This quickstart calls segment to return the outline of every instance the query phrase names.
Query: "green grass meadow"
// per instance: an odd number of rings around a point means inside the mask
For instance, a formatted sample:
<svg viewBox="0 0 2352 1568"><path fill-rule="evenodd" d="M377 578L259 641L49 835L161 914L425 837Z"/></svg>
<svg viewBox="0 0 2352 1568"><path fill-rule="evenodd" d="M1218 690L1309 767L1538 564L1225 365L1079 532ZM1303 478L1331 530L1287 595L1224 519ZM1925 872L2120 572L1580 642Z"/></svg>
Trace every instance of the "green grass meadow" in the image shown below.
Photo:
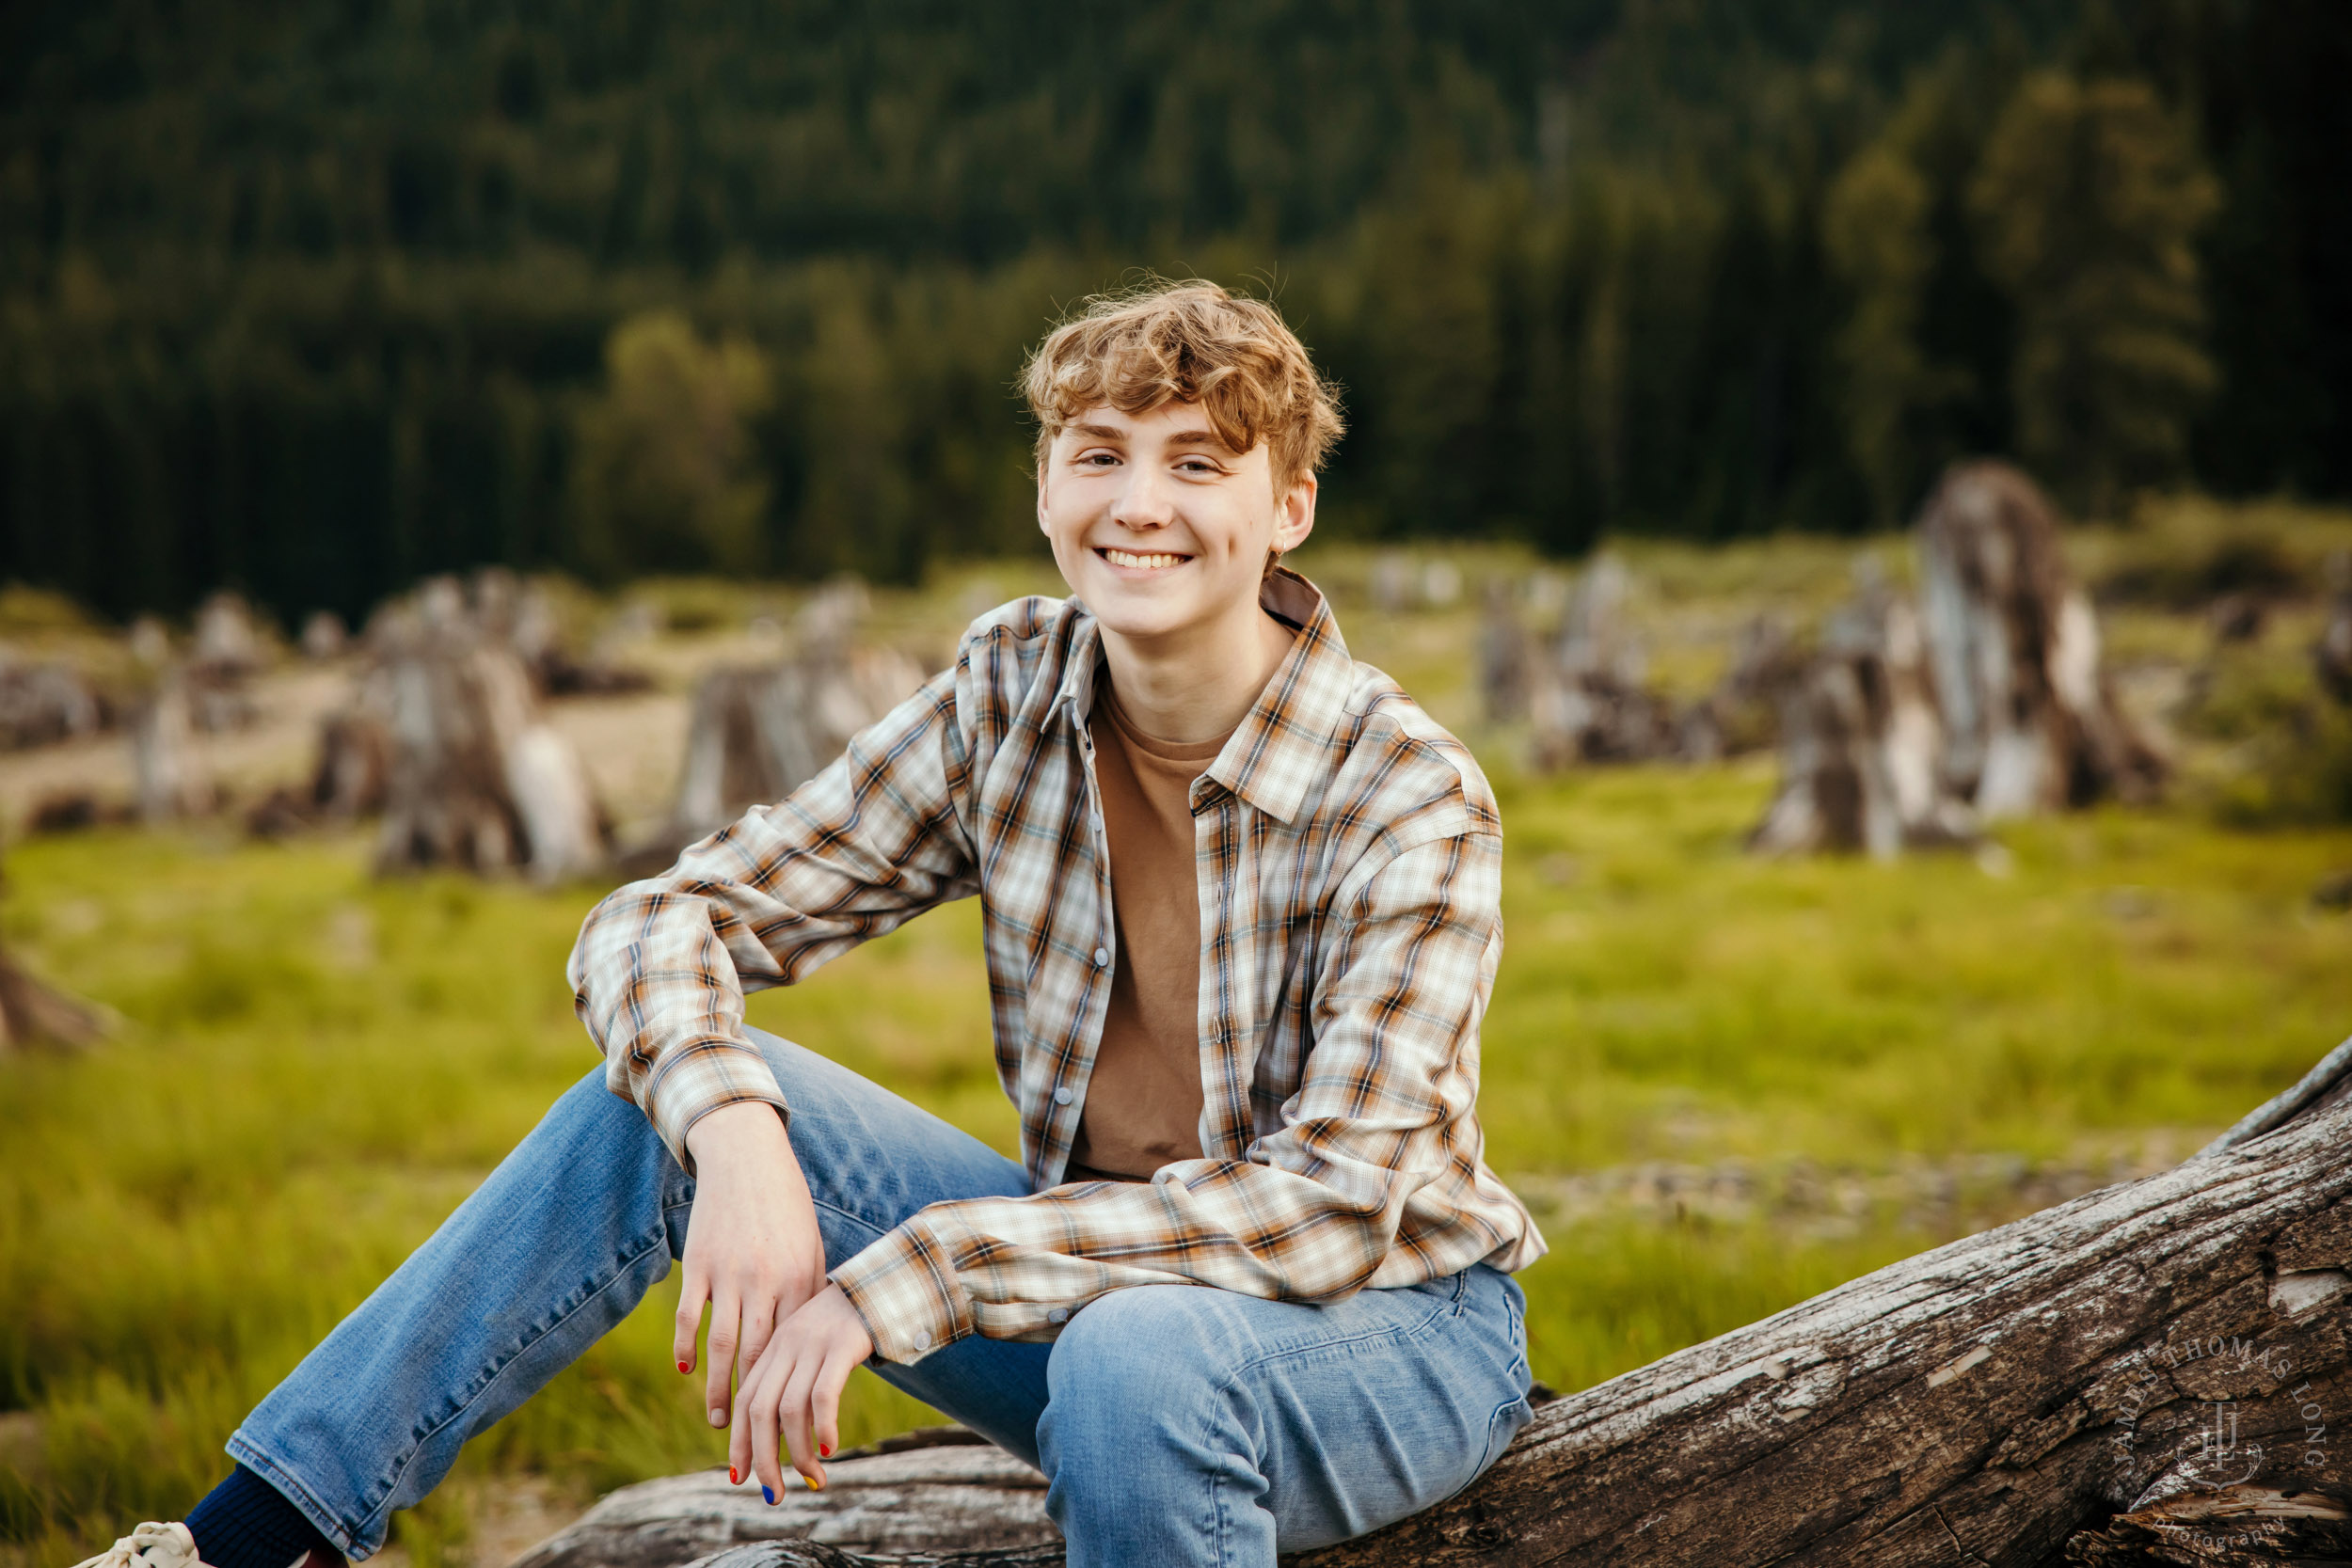
<svg viewBox="0 0 2352 1568"><path fill-rule="evenodd" d="M30 843L13 853L6 938L43 971L125 1016L122 1037L86 1058L19 1057L0 1070L0 1354L2 1561L55 1564L141 1516L175 1516L222 1471L219 1446L243 1412L454 1205L594 1057L571 1014L561 964L594 889L547 893L447 878L373 882L356 839L287 848L123 832ZM2352 920L2313 912L2307 891L2318 867L2352 863L2352 832L2230 833L2183 818L2112 811L2009 832L2013 871L1994 878L1965 858L1758 863L1738 847L1770 786L1768 767L1698 773L1642 769L1505 784L1509 946L1486 1036L1485 1106L1491 1163L1505 1173L1559 1174L1643 1160L1804 1159L1838 1171L1991 1149L2051 1158L2161 1131L2216 1129L2302 1071L2352 1022ZM1552 1225L1553 1253L1527 1276L1537 1375L1578 1387L1763 1314L1938 1240L1890 1216L1838 1238L1795 1241L1776 1227L1611 1218ZM807 986L754 999L755 1022L814 1044L1009 1149L1014 1124L990 1076L975 906L949 907L837 963ZM469 1502L491 1473L527 1468L580 1496L718 1459L691 1390L667 1366L667 1290L473 1452L453 1487L400 1524L398 1540L417 1560L463 1560ZM854 1442L922 1419L921 1409L861 1373L844 1432Z"/></svg>
<svg viewBox="0 0 2352 1568"><path fill-rule="evenodd" d="M2352 915L2315 904L2313 885L2352 863L2352 828L2244 830L2190 801L2005 826L1998 855L1765 862L1741 848L1773 787L1774 763L1761 756L1710 768L1634 768L1535 779L1495 767L1507 832L1505 958L1484 1039L1488 1162L1531 1195L1554 1248L1527 1276L1535 1372L1560 1388L1585 1386L2017 1210L2010 1196L1926 1213L1869 1196L1873 1178L1995 1157L2103 1172L2177 1157L2296 1077L2352 1029ZM226 1469L220 1445L245 1411L451 1210L596 1057L572 1014L562 965L596 888L369 876L363 835L256 846L219 826L164 834L111 830L12 847L0 936L35 971L121 1015L117 1037L87 1054L0 1056L0 1568L70 1563L141 1518L176 1518ZM723 1449L667 1355L673 1281L597 1349L472 1450L449 1487L395 1527L412 1563L476 1563L484 1500L519 1475L574 1505L631 1480L718 1463ZM754 998L752 1021L817 1047L1010 1150L1016 1129L992 1073L975 905L945 908L793 989ZM1559 1196L1611 1171L1729 1166L1863 1193L1831 1217L1570 1202ZM1461 711L1468 610L1357 639L1449 720ZM861 1372L843 1426L853 1443L927 1419L923 1409ZM1829 601L1845 573L1843 551L1818 548L1788 586ZM1698 555L1649 564L1659 593L1730 565Z"/></svg>

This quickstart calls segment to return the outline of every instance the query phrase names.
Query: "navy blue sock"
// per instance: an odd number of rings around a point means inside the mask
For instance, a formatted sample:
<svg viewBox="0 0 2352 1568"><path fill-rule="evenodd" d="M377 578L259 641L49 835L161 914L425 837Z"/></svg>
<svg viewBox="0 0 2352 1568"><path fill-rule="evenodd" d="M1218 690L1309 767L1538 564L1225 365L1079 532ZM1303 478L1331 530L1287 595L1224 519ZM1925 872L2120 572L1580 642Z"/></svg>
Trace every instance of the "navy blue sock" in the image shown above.
<svg viewBox="0 0 2352 1568"><path fill-rule="evenodd" d="M341 1557L303 1513L273 1486L241 1464L188 1513L184 1521L197 1545L199 1556L207 1568L287 1568L302 1560L310 1550L324 1547L335 1561Z"/></svg>

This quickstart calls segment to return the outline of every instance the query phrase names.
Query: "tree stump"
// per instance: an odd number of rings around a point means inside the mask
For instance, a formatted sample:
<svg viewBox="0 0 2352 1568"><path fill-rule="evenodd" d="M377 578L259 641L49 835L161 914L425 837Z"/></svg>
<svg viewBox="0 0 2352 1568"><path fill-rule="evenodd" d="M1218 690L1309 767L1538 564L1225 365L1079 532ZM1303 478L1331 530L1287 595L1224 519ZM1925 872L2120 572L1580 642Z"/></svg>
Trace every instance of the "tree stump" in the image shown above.
<svg viewBox="0 0 2352 1568"><path fill-rule="evenodd" d="M389 764L389 737L382 719L356 705L321 720L318 754L309 790L310 808L330 820L350 821L383 811L386 802Z"/></svg>
<svg viewBox="0 0 2352 1568"><path fill-rule="evenodd" d="M1907 602L1873 578L1858 601L1830 620L1820 651L1798 677L1785 685L1781 707L1782 781L1778 793L1750 840L1750 848L1767 854L1863 850L1881 858L1893 857L1904 847L1965 842L1975 835L1972 815L1945 786L1942 766L1944 737L1929 679L1918 617Z"/></svg>
<svg viewBox="0 0 2352 1568"><path fill-rule="evenodd" d="M279 838L328 824L346 824L385 810L391 743L384 718L361 699L320 720L317 757L309 782L297 786L279 785L246 814L246 831L258 838Z"/></svg>
<svg viewBox="0 0 2352 1568"><path fill-rule="evenodd" d="M474 576L469 595L469 611L476 637L507 647L525 667L539 696L610 695L649 690L654 682L644 671L620 662L607 647L593 648L584 659L577 656L566 640L553 602L541 583L521 579L504 567L485 567Z"/></svg>
<svg viewBox="0 0 2352 1568"><path fill-rule="evenodd" d="M187 680L176 666L165 670L157 685L137 709L131 727L135 805L139 820L152 825L207 814L216 800L194 739L195 727Z"/></svg>
<svg viewBox="0 0 2352 1568"><path fill-rule="evenodd" d="M1486 583L1483 617L1477 639L1478 676L1486 720L1490 723L1508 723L1526 717L1534 653L1533 643L1518 614L1512 584L1499 578Z"/></svg>
<svg viewBox="0 0 2352 1568"><path fill-rule="evenodd" d="M221 591L210 595L199 609L183 673L193 724L204 733L223 733L250 726L260 715L249 684L268 662L267 647L244 599L232 592Z"/></svg>
<svg viewBox="0 0 2352 1568"><path fill-rule="evenodd" d="M346 628L342 619L331 610L322 609L313 611L305 621L298 642L304 657L314 663L327 662L342 656L348 642Z"/></svg>
<svg viewBox="0 0 2352 1568"><path fill-rule="evenodd" d="M10 650L0 646L0 749L14 750L40 746L96 733L106 725L109 716L106 705L87 681L70 666L55 662L30 663L19 660Z"/></svg>
<svg viewBox="0 0 2352 1568"><path fill-rule="evenodd" d="M2153 797L2163 776L2162 761L2119 710L2101 666L2099 632L2090 600L2068 577L2051 505L2028 478L2008 464L1979 460L1948 469L1922 512L1918 531L1925 627L1946 740L1943 768L1947 786L1986 821L2085 804L2106 796L2139 801Z"/></svg>
<svg viewBox="0 0 2352 1568"><path fill-rule="evenodd" d="M662 852L675 850L731 823L751 806L781 800L842 753L852 737L922 686L924 673L908 655L890 648L849 649L840 642L806 637L803 654L776 665L717 668L705 676L695 691L679 791Z"/></svg>
<svg viewBox="0 0 2352 1568"><path fill-rule="evenodd" d="M90 1045L110 1032L113 1015L45 984L26 972L4 950L0 950L0 1058L32 1049L76 1050Z"/></svg>
<svg viewBox="0 0 2352 1568"><path fill-rule="evenodd" d="M1368 1537L1289 1560L1302 1568L1567 1563L1607 1568L1971 1565L1975 1568L2204 1564L2217 1568L2352 1560L2352 1040L2298 1083L2173 1171L2101 1191L1881 1270L1758 1323L1546 1405L1497 1465L1455 1498ZM617 1497L525 1560L532 1568L663 1568L740 1525L684 1526L719 1509L686 1481L673 1523L659 1526L648 1487ZM867 1563L1054 1564L1058 1546L935 1531L914 1546L867 1549L863 1533L808 1539L820 1527L796 1516L777 1530L802 1537L732 1545L699 1560L700 1568L857 1568ZM985 1517L992 1532L1035 1517L1037 1479L1014 1465L998 1478L961 1471L953 1517ZM912 1543L933 1502L909 1494L894 1525ZM823 1495L851 1499L854 1458ZM727 1520L774 1516L725 1504Z"/></svg>
<svg viewBox="0 0 2352 1568"><path fill-rule="evenodd" d="M1623 604L1630 585L1624 568L1613 556L1597 557L1572 591L1559 639L1548 658L1535 659L1529 686L1529 710L1534 725L1534 760L1538 768L1555 768L1578 762L1645 761L1674 753L1677 731L1669 705L1645 688L1646 664L1624 622Z"/></svg>
<svg viewBox="0 0 2352 1568"><path fill-rule="evenodd" d="M95 1042L108 1032L106 1016L89 1005L67 995L33 977L4 952L0 952L0 1056L30 1048L78 1049Z"/></svg>
<svg viewBox="0 0 2352 1568"><path fill-rule="evenodd" d="M380 715L389 743L384 817L376 857L380 872L447 864L484 872L519 866L542 883L596 871L605 861L606 831L580 761L569 743L540 718L530 674L506 643L485 636L471 624L453 583L429 584L417 604L386 612L374 629L375 664L363 682L362 707Z"/></svg>
<svg viewBox="0 0 2352 1568"><path fill-rule="evenodd" d="M1795 647L1786 623L1775 615L1756 615L1743 627L1734 646L1732 661L1710 693L1683 716L1678 725L1677 752L1685 761L1708 762L1770 747L1779 736L1779 707L1807 673L1807 665Z"/></svg>
<svg viewBox="0 0 2352 1568"><path fill-rule="evenodd" d="M87 1047L110 1033L116 1020L111 1013L71 996L36 978L16 962L5 949L0 949L0 1058L41 1048L69 1051Z"/></svg>
<svg viewBox="0 0 2352 1568"><path fill-rule="evenodd" d="M2319 638L2312 650L2316 673L2321 685L2338 703L2352 705L2352 555L2338 553L2330 558L2328 567L2332 594L2329 608Z"/></svg>

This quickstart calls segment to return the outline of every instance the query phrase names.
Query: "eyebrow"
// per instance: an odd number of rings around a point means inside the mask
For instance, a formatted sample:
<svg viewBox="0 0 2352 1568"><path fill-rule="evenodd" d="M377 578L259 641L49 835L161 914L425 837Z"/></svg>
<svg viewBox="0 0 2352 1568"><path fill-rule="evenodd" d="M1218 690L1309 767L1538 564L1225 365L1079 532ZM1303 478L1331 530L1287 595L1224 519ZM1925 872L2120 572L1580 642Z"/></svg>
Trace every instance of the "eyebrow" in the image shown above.
<svg viewBox="0 0 2352 1568"><path fill-rule="evenodd" d="M1177 433L1169 437L1167 444L1171 447L1208 447L1231 454L1231 450L1212 430L1195 429ZM1077 434L1124 444L1129 440L1129 433L1114 427L1087 423L1079 423L1067 427Z"/></svg>

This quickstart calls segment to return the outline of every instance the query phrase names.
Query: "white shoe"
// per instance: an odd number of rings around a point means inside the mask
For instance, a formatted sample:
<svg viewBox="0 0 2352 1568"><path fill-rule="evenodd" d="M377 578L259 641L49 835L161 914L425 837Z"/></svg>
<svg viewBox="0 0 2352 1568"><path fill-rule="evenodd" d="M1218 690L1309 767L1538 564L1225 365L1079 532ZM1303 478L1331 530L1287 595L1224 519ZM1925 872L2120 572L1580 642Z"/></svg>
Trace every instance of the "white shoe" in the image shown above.
<svg viewBox="0 0 2352 1568"><path fill-rule="evenodd" d="M87 1560L76 1568L204 1568L186 1525L176 1521L167 1523L142 1522L130 1536L119 1539L108 1551Z"/></svg>

